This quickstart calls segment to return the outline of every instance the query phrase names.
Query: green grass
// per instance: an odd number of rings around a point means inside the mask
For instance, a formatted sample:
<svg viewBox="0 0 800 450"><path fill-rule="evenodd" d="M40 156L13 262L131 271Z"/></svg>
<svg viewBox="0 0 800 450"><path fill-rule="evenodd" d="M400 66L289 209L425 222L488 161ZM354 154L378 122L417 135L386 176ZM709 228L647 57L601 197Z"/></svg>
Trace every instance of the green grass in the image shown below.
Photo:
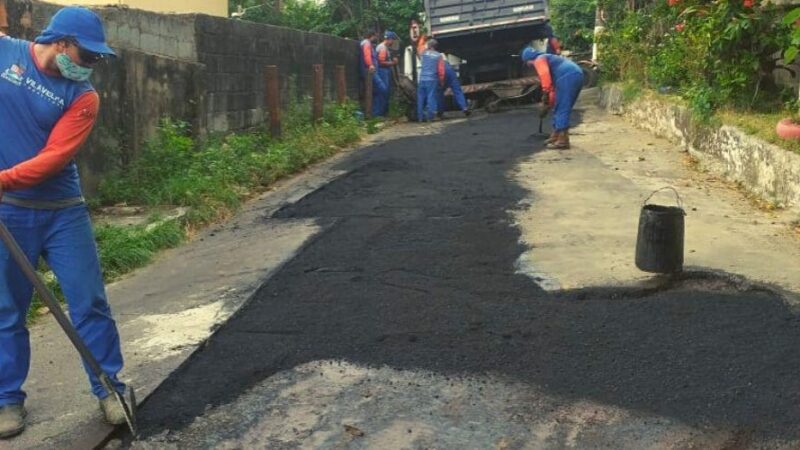
<svg viewBox="0 0 800 450"><path fill-rule="evenodd" d="M161 222L156 222L148 226L143 225L133 226L100 225L95 228L95 234L98 246L98 251L102 265L104 280L112 281L129 272L151 262L156 253L163 249L175 247L185 239L185 231L182 223L178 220L168 220Z"/></svg>
<svg viewBox="0 0 800 450"><path fill-rule="evenodd" d="M790 151L800 153L800 140L784 140L777 135L775 129L778 122L786 117L796 117L797 114L775 103L762 106L763 111L746 110L729 107L720 108L711 115L698 122L698 125L715 126L727 125L736 127L749 134L770 143ZM634 101L638 98L645 98L649 101L654 101L663 104L670 104L690 108L689 103L677 94L658 94L651 90L644 89L631 83L615 83L623 90L623 98L626 103Z"/></svg>
<svg viewBox="0 0 800 450"><path fill-rule="evenodd" d="M747 133L785 149L793 152L800 153L800 140L785 140L779 137L775 131L777 123L781 120L795 115L788 111L772 112L744 112L727 109L723 109L715 113L722 123L739 128Z"/></svg>
<svg viewBox="0 0 800 450"><path fill-rule="evenodd" d="M277 180L294 173L337 152L342 148L359 140L364 132L375 126L359 122L355 115L356 105L351 103L344 105L328 105L322 122L312 125L309 106L293 107L283 117L283 137L276 140L260 129L213 136L202 142L191 139L187 124L166 120L154 139L146 143L144 152L124 170L110 176L101 182L97 198L89 200L93 206L117 205L174 206L188 207L188 213L180 220L159 221L157 217L152 218L149 225L133 226L97 225L95 231L104 279L109 282L149 263L159 251L176 246L186 239L189 233L209 223L230 217L244 201L262 191ZM42 305L37 297L29 313L30 321ZM62 297L56 280L48 280L49 287Z"/></svg>

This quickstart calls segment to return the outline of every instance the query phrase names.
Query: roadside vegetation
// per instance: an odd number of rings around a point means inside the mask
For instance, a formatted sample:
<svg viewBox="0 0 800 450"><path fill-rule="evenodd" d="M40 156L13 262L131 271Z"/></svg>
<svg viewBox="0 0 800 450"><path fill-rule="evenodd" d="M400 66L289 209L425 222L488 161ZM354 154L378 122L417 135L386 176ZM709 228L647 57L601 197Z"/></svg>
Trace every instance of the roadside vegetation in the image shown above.
<svg viewBox="0 0 800 450"><path fill-rule="evenodd" d="M747 131L793 151L800 149L797 142L780 140L775 134L775 125L782 117L797 117L798 104L796 88L776 82L776 76L789 79L795 75L796 68L791 65L797 55L796 20L799 14L768 2L757 2L753 0L661 0L639 4L635 10L624 2L601 0L607 29L599 39L603 76L607 80L624 82L627 93L652 91L666 98L680 98L701 122L737 125Z"/></svg>

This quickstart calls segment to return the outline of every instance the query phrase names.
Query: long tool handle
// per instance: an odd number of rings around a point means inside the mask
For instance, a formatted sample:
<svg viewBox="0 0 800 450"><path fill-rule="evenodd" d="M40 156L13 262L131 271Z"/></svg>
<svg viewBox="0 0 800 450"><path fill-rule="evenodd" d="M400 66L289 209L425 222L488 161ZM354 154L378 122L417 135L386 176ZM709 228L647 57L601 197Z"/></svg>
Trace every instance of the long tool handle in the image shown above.
<svg viewBox="0 0 800 450"><path fill-rule="evenodd" d="M12 257L19 266L28 280L32 283L35 289L58 323L80 355L98 379L109 394L115 396L125 411L126 419L133 434L136 435L135 422L131 411L120 394L116 390L108 375L104 372L61 308L58 301L52 293L46 286L40 275L36 271L4 223L0 222L0 239L4 242Z"/></svg>

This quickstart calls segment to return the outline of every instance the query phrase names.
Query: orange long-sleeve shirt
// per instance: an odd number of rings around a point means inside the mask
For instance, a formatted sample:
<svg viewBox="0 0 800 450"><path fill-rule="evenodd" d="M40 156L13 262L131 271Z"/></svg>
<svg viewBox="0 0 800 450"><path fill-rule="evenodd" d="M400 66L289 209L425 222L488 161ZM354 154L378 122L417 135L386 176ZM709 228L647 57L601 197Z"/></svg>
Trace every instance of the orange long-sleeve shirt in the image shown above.
<svg viewBox="0 0 800 450"><path fill-rule="evenodd" d="M532 63L539 77L543 92L550 94L549 97L550 104L552 107L555 103L555 94L551 71L549 65L547 58L541 57L535 59Z"/></svg>

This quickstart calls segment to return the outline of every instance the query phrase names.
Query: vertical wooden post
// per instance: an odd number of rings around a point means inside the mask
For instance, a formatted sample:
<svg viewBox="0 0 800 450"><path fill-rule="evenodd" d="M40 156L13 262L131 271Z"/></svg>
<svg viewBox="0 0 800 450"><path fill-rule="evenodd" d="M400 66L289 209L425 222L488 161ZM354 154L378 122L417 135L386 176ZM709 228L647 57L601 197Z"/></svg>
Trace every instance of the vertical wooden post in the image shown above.
<svg viewBox="0 0 800 450"><path fill-rule="evenodd" d="M313 76L312 99L312 119L315 123L323 119L323 64L313 64Z"/></svg>
<svg viewBox="0 0 800 450"><path fill-rule="evenodd" d="M347 101L346 84L345 67L342 65L336 65L335 69L337 100L338 104L342 104Z"/></svg>
<svg viewBox="0 0 800 450"><path fill-rule="evenodd" d="M373 72L367 71L365 82L364 93L364 116L368 119L372 118L372 112L373 90L373 78L375 75Z"/></svg>
<svg viewBox="0 0 800 450"><path fill-rule="evenodd" d="M265 91L266 102L268 109L270 124L270 132L273 137L277 138L281 136L280 100L279 83L278 67L274 65L268 65L265 69L266 88Z"/></svg>

